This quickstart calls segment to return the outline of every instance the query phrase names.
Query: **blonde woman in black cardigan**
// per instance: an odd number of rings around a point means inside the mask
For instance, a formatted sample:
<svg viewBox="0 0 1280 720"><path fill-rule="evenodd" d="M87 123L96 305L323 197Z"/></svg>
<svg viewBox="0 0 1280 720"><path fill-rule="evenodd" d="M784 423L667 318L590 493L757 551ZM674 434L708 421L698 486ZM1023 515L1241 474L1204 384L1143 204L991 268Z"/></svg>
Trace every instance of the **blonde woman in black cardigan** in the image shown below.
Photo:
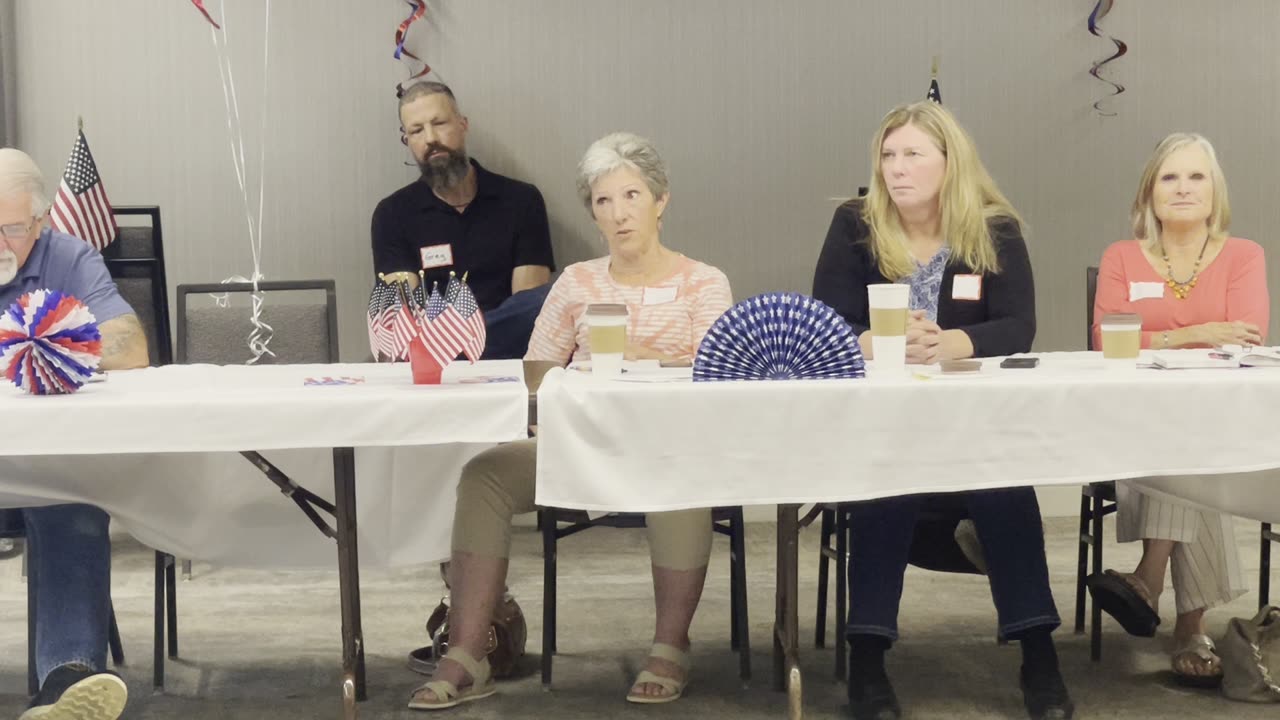
<svg viewBox="0 0 1280 720"><path fill-rule="evenodd" d="M1030 264L1018 216L983 167L970 138L946 109L927 101L896 108L885 117L873 142L873 175L868 195L841 205L835 214L815 271L814 295L843 315L859 333L863 352L871 356L867 285L897 281L912 285L906 361L918 364L1029 351L1035 332L1034 291ZM1023 661L1019 679L1028 713L1033 719L1073 717L1073 706L1061 676L1051 633L1060 623L1048 581L1039 508L1032 487L963 493L987 567L1002 637L1022 643ZM855 719L887 720L900 717L899 704L885 670L884 653L898 637L897 617L904 572L920 507L927 497L917 495L860 503L853 510L849 573L850 703Z"/></svg>

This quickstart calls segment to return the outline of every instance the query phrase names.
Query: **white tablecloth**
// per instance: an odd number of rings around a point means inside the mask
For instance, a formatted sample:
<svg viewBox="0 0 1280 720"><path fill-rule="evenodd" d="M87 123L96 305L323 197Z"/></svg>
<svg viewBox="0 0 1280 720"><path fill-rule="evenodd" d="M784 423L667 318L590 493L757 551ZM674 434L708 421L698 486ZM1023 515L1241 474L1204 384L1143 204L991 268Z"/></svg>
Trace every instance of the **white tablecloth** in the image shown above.
<svg viewBox="0 0 1280 720"><path fill-rule="evenodd" d="M577 371L553 371L539 390L538 503L579 509L647 511L726 505L849 501L904 494L1027 485L1077 484L1103 480L1175 475L1174 493L1211 483L1241 491L1217 490L1217 500L1248 516L1280 521L1280 492L1257 492L1276 487L1273 473L1248 477L1179 479L1175 476L1252 472L1280 467L1280 446L1270 434L1280 423L1280 369L1185 370L1119 369L1092 353L1043 354L1039 369L1003 371L993 359L976 375L938 375L936 369L887 375L876 373L861 380L721 383L603 381Z"/></svg>
<svg viewBox="0 0 1280 720"><path fill-rule="evenodd" d="M362 565L406 565L447 557L458 471L471 456L494 444L527 435L527 395L519 360L451 365L441 386L413 386L408 365L176 366L115 373L67 397L30 397L11 387L0 389L0 410L9 427L0 437L0 506L13 507L74 500L99 505L144 543L183 557L250 566L333 566L334 546L267 478L237 454L241 450L259 450L301 485L332 501L333 493L332 447L356 447L357 508ZM358 385L304 385L305 378L364 378ZM484 377L508 381L478 382Z"/></svg>

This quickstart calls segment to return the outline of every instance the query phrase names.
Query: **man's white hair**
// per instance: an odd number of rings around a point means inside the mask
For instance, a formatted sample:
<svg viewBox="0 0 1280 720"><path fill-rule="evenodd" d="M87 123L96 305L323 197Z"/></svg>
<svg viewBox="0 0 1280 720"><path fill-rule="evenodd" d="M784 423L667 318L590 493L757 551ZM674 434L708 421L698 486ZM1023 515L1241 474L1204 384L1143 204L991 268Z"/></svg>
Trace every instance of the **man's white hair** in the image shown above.
<svg viewBox="0 0 1280 720"><path fill-rule="evenodd" d="M0 148L0 197L8 197L24 193L31 193L31 212L34 217L43 217L49 207L43 176L39 168L29 155L15 148Z"/></svg>

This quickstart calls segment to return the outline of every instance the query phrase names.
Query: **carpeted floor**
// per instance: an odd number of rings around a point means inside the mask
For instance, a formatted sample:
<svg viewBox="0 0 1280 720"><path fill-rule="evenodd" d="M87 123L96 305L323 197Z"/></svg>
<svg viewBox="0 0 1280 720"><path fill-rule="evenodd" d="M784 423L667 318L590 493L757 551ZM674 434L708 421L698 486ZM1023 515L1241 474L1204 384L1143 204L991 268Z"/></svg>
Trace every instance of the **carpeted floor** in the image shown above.
<svg viewBox="0 0 1280 720"><path fill-rule="evenodd" d="M510 584L530 623L524 676L501 684L499 696L450 712L456 718L599 718L603 717L782 718L788 712L784 696L770 690L770 630L773 608L774 532L771 524L752 524L747 539L754 678L747 688L738 681L736 658L729 650L727 541L717 537L706 593L694 624L694 670L687 696L672 706L633 707L622 699L649 643L653 611L647 548L641 531L595 530L564 540L560 554L560 634L553 692L543 692L537 675L542 593L540 545L532 530L518 530ZM115 548L114 598L129 664L121 671L132 689L127 719L269 718L283 720L340 717L340 636L336 573L244 571L196 564L194 580L179 584L181 660L169 662L166 692L157 695L151 690L152 553L130 540L120 540ZM890 655L890 670L908 718L1025 718L1017 688L1018 649L996 645L994 612L984 578L911 570L908 575L901 613L903 639ZM1153 640L1131 638L1107 620L1102 663L1089 662L1087 636L1071 634L1076 560L1073 520L1047 521L1048 556L1054 591L1067 626L1057 634L1064 670L1082 718L1276 718L1280 707L1234 704L1211 692L1187 691L1172 685L1167 676L1167 633ZM421 718L404 703L421 678L404 668L404 653L425 641L423 622L443 589L433 566L401 571L364 571L362 600L371 698L360 707L361 718ZM817 530L811 527L803 537L801 573L802 665L805 676L805 715L809 718L840 717L845 687L832 680L833 651L813 648ZM15 718L25 706L25 590L18 560L0 562L0 715ZM1230 616L1252 615L1258 598L1253 593L1211 614L1212 634L1220 637ZM1247 572L1257 578L1257 525L1241 522L1238 535ZM1138 547L1107 543L1108 564L1128 569L1136 561ZM1172 595L1164 601L1166 626L1171 626Z"/></svg>

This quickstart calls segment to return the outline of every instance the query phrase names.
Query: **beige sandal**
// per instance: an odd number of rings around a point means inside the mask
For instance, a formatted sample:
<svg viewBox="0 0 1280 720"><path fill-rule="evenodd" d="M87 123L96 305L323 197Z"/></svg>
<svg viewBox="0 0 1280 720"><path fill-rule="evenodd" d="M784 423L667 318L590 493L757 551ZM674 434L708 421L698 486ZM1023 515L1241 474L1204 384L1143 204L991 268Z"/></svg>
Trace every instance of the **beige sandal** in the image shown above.
<svg viewBox="0 0 1280 720"><path fill-rule="evenodd" d="M688 682L688 676L691 666L687 653L669 644L655 643L652 647L648 656L667 661L680 667L684 674L683 680L659 675L647 670L642 670L634 681L631 692L626 697L627 701L639 704L662 704L672 702L680 698ZM649 695L637 693L635 687L642 684L652 684L660 686L666 693L662 695Z"/></svg>
<svg viewBox="0 0 1280 720"><path fill-rule="evenodd" d="M459 647L450 647L444 658L460 664L472 679L472 685L460 689L452 682L444 680L430 681L415 689L408 704L409 709L420 710L441 710L488 697L496 693L496 687L491 678L491 669L487 657L476 660ZM424 690L434 694L434 699L420 699L420 695Z"/></svg>
<svg viewBox="0 0 1280 720"><path fill-rule="evenodd" d="M1172 654L1171 663L1175 681L1181 685L1200 688L1215 688L1221 684L1223 677L1222 661L1215 653L1215 646L1211 638L1202 634L1194 634ZM1180 660L1184 660L1200 669L1210 670L1210 674L1186 673L1180 667Z"/></svg>

